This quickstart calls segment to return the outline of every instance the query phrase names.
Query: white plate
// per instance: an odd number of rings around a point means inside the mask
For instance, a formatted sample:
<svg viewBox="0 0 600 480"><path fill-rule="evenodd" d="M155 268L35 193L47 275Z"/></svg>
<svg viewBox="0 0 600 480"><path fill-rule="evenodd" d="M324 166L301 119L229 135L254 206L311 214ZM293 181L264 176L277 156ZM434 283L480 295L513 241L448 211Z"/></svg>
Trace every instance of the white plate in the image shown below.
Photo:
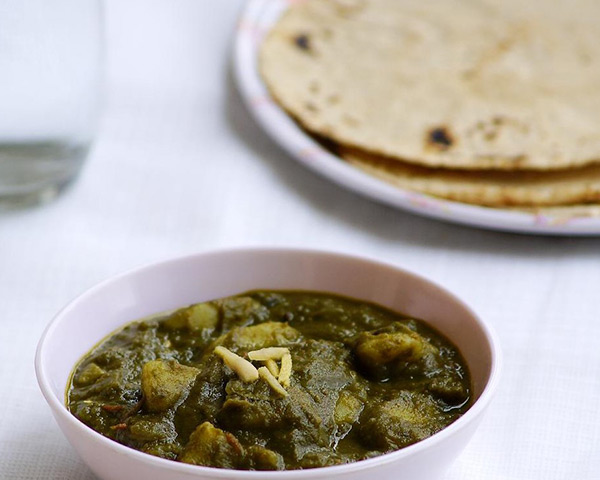
<svg viewBox="0 0 600 480"><path fill-rule="evenodd" d="M394 187L351 166L322 147L303 131L271 98L260 76L258 69L258 51L263 38L284 10L291 4L301 0L250 0L239 21L234 48L234 68L238 87L253 115L268 134L294 157L303 164L336 183L370 198L407 211L442 220L485 228L525 233L560 235L600 235L600 218L559 214L555 215L526 213L508 210L494 209L448 201Z"/></svg>

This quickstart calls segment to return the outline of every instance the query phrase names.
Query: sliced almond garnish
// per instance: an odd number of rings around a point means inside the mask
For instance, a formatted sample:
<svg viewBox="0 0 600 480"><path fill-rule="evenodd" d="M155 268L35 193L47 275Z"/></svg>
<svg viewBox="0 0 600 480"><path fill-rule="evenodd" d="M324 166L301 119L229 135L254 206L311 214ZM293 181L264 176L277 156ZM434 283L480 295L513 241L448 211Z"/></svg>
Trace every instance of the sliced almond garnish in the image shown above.
<svg viewBox="0 0 600 480"><path fill-rule="evenodd" d="M292 370L292 359L291 355L289 351L281 358L281 366L278 378L279 383L285 387L289 387Z"/></svg>
<svg viewBox="0 0 600 480"><path fill-rule="evenodd" d="M268 368L263 366L258 369L258 373L262 379L264 379L274 391L284 397L288 396L287 392L278 381L271 373Z"/></svg>
<svg viewBox="0 0 600 480"><path fill-rule="evenodd" d="M220 357L228 367L236 373L242 381L248 383L256 381L259 377L258 370L249 362L233 352L222 346L218 346L214 349L214 353Z"/></svg>
<svg viewBox="0 0 600 480"><path fill-rule="evenodd" d="M287 353L289 354L289 349L284 347L269 347L249 352L248 356L251 360L256 361L279 360Z"/></svg>
<svg viewBox="0 0 600 480"><path fill-rule="evenodd" d="M276 378L279 376L280 372L279 366L277 364L274 359L270 359L265 361L265 365L272 375Z"/></svg>

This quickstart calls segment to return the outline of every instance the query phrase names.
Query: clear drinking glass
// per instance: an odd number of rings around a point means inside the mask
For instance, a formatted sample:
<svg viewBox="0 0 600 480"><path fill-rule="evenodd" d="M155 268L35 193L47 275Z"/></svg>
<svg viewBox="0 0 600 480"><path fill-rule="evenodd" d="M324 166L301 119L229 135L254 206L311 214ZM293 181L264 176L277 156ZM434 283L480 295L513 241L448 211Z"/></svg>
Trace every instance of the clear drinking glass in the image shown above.
<svg viewBox="0 0 600 480"><path fill-rule="evenodd" d="M0 206L40 202L54 197L75 178L87 154L96 131L99 113L102 77L102 11L101 0L0 0Z"/></svg>

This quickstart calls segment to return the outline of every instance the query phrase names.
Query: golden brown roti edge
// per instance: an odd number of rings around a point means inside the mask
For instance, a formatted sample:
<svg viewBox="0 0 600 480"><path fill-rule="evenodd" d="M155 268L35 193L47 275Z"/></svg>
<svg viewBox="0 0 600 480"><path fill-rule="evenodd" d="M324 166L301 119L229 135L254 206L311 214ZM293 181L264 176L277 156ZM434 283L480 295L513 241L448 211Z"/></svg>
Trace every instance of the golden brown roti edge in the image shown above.
<svg viewBox="0 0 600 480"><path fill-rule="evenodd" d="M484 206L497 207L523 206L530 207L568 205L593 202L600 203L600 165L592 165L564 171L520 171L516 172L483 170L474 171L439 169L417 166L341 146L337 148L339 155L352 165L369 174L397 187L454 201Z"/></svg>

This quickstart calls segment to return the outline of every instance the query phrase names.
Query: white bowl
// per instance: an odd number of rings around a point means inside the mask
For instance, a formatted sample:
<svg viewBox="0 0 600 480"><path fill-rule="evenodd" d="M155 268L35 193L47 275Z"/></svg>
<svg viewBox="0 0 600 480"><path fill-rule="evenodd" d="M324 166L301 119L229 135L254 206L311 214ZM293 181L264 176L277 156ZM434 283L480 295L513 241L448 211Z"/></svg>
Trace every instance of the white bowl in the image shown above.
<svg viewBox="0 0 600 480"><path fill-rule="evenodd" d="M421 480L438 478L464 447L479 424L496 388L500 367L500 354L495 335L465 304L444 289L416 275L384 263L338 254L303 250L266 248L219 251L178 258L131 271L106 281L82 294L63 309L48 326L39 343L35 363L38 382L58 424L71 444L96 475L105 480L128 480L134 478L149 480L216 479L246 480L273 479L282 480L327 478L395 480ZM302 289L335 293L374 302L403 313L423 319L443 333L459 347L470 369L473 383L473 405L460 419L427 439L395 452L351 464L314 469L276 472L238 471L188 465L155 457L121 445L97 433L75 418L65 407L65 392L71 370L78 360L105 336L127 322L189 304L239 293L254 289Z"/></svg>

